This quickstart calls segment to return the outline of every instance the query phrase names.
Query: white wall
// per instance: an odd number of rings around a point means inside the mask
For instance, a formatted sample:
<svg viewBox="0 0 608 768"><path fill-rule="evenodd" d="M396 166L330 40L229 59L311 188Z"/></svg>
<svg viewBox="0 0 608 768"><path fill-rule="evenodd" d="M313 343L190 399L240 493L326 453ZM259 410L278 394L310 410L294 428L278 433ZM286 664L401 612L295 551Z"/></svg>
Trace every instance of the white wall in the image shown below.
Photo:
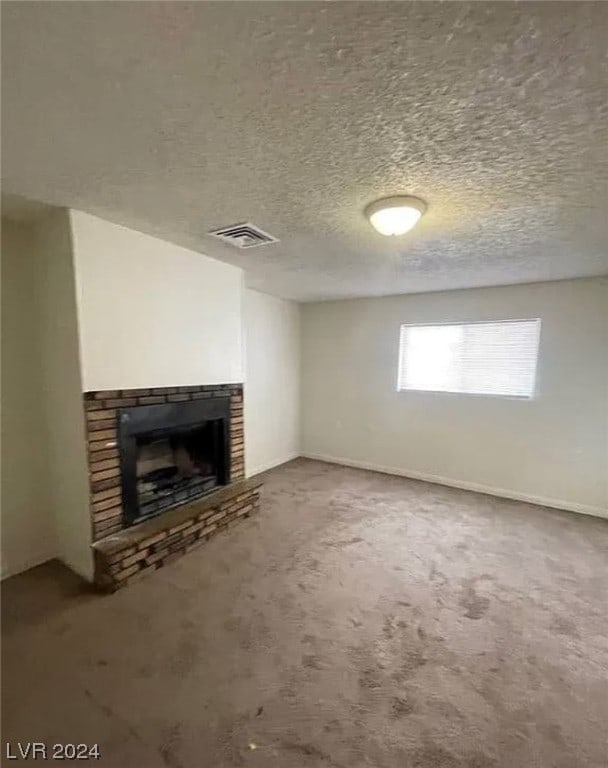
<svg viewBox="0 0 608 768"><path fill-rule="evenodd" d="M56 555L51 511L46 492L48 473L45 447L46 433L44 419L40 327L35 291L35 269L33 229L26 224L2 220L2 414L1 424L2 458L1 511L1 577L25 570Z"/></svg>
<svg viewBox="0 0 608 768"><path fill-rule="evenodd" d="M111 389L243 382L242 308L243 291L241 270L191 251L78 211L70 211L76 273L83 387L85 391Z"/></svg>
<svg viewBox="0 0 608 768"><path fill-rule="evenodd" d="M89 509L89 487L82 391L78 352L78 335L75 286L69 216L66 210L58 210L36 221L36 291L41 323L41 354L44 410L47 434L45 446L49 471L49 484L45 491L53 516L58 556L73 570L88 579L92 579L93 567L91 548L91 521Z"/></svg>
<svg viewBox="0 0 608 768"><path fill-rule="evenodd" d="M310 304L302 308L302 452L306 455L403 474L594 514L608 515L608 279L592 279L540 284ZM536 398L530 401L478 396L396 391L399 326L403 323L504 319L542 317Z"/></svg>
<svg viewBox="0 0 608 768"><path fill-rule="evenodd" d="M298 304L273 297L248 289L245 293L244 316L246 340L246 377L244 402L245 408L245 451L247 476L253 475L296 457L299 453L299 415L300 345L300 309Z"/></svg>

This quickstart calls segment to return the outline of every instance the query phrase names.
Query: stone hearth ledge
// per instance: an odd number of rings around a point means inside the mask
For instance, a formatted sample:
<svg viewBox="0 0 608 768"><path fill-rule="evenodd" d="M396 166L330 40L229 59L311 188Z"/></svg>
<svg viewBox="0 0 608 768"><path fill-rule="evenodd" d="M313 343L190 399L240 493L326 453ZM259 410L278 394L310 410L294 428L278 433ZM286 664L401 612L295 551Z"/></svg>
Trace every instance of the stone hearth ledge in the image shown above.
<svg viewBox="0 0 608 768"><path fill-rule="evenodd" d="M259 508L261 482L257 477L236 481L192 502L167 511L162 514L102 539L93 544L95 563L95 584L106 591L113 591L131 581L176 559L197 546L228 525L251 514Z"/></svg>

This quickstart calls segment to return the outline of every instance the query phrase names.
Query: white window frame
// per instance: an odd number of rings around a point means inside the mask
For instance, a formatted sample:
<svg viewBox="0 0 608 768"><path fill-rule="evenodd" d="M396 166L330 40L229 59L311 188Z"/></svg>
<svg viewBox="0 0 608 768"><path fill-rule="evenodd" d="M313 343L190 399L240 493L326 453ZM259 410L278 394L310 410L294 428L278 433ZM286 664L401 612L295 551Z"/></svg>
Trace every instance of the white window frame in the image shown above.
<svg viewBox="0 0 608 768"><path fill-rule="evenodd" d="M520 318L497 319L445 321L441 322L427 322L421 321L413 323L400 323L399 328L396 385L396 392L401 393L416 393L440 395L451 397L458 396L480 398L495 398L520 401L530 401L538 397L538 367L542 321L541 317L518 317ZM532 392L528 395L470 392L454 390L432 389L424 389L405 387L400 387L401 360L403 348L403 329L413 327L434 327L517 323L522 322L537 322L536 353L534 375L534 381Z"/></svg>

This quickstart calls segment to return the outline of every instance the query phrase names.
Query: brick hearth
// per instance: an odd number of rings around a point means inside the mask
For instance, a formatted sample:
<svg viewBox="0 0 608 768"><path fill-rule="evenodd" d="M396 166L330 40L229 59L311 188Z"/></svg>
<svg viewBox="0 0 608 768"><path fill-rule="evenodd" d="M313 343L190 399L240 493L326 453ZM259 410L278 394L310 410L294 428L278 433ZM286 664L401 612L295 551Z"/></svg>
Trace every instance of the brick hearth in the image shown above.
<svg viewBox="0 0 608 768"><path fill-rule="evenodd" d="M170 510L156 517L125 529L94 544L95 564L95 581L101 588L112 591L178 558L207 541L212 536L241 519L247 517L259 508L261 482L254 478L235 482L193 502Z"/></svg>

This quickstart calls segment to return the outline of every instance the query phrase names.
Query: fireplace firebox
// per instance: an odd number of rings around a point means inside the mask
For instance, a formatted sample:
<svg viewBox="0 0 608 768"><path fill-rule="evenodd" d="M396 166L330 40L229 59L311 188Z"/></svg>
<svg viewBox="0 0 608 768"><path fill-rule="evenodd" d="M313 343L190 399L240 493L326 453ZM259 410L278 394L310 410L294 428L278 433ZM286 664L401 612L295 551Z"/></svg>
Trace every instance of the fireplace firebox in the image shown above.
<svg viewBox="0 0 608 768"><path fill-rule="evenodd" d="M203 495L217 487L230 484L230 397L215 397L190 401L119 409L117 413L118 439L122 492L123 521L125 525L132 525Z"/></svg>

